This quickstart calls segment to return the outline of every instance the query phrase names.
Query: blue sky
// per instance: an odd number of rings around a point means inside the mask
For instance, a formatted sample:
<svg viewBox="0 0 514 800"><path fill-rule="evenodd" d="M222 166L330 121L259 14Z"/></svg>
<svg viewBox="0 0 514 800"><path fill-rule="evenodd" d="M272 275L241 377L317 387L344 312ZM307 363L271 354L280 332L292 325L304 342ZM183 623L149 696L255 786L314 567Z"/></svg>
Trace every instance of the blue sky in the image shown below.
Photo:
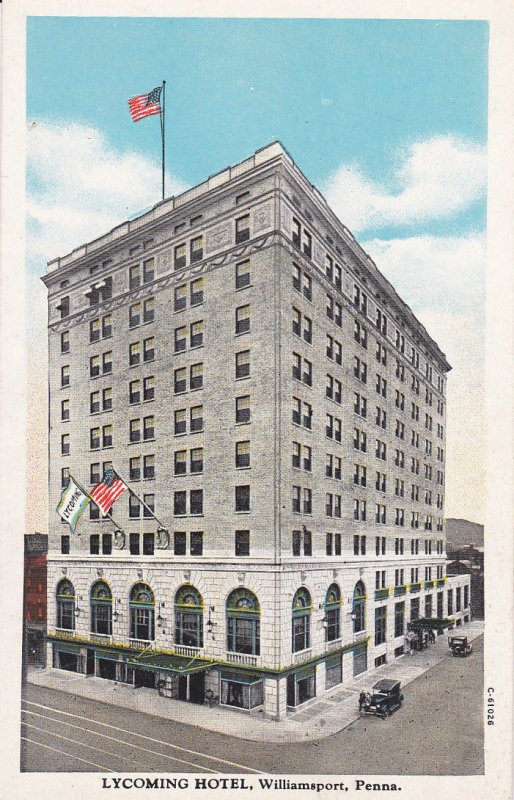
<svg viewBox="0 0 514 800"><path fill-rule="evenodd" d="M487 24L480 22L225 19L33 18L28 19L28 61L27 111L29 118L72 120L97 127L121 149L135 149L151 157L159 153L158 119L131 123L126 104L128 98L167 80L167 151L170 170L190 186L274 139L280 139L314 184L323 183L340 161L364 163L369 174L386 178L391 174L393 154L399 145L449 132L484 144L487 130ZM468 211L468 224L483 224L483 206Z"/></svg>
<svg viewBox="0 0 514 800"><path fill-rule="evenodd" d="M157 116L133 124L128 111L127 99L167 81L167 194L184 190L278 138L309 179L321 189L339 218L348 226L443 349L453 367L448 388L447 514L482 522L485 514L484 339L484 302L487 153L488 24L483 21L194 19L153 18L30 17L27 22L27 213L28 335L30 346L34 436L42 437L43 423L35 406L46 407L39 387L44 386L46 295L39 279L47 261L103 233L140 210L160 200L160 130ZM30 469L33 491L42 491L46 450L42 447Z"/></svg>

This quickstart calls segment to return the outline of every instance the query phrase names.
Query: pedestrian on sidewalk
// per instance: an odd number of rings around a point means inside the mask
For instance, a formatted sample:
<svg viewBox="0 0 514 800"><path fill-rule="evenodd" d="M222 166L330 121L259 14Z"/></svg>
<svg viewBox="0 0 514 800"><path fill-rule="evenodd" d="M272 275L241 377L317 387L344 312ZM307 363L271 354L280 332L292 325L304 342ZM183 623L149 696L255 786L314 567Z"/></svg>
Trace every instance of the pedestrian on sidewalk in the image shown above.
<svg viewBox="0 0 514 800"><path fill-rule="evenodd" d="M412 631L408 631L405 637L406 642L409 655L412 656L413 650L413 645L414 635Z"/></svg>
<svg viewBox="0 0 514 800"><path fill-rule="evenodd" d="M359 695L359 712L362 713L364 709L366 701L366 693L365 691L361 691Z"/></svg>
<svg viewBox="0 0 514 800"><path fill-rule="evenodd" d="M435 643L436 639L436 635L434 630L430 630L429 635L429 640L431 644Z"/></svg>

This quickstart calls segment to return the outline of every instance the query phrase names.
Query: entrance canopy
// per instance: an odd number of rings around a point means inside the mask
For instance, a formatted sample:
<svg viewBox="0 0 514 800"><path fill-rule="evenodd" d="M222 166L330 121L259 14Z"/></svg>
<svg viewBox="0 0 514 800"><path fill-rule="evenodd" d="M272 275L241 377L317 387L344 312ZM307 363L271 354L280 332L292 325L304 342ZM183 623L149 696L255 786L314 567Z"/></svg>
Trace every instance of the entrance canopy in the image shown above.
<svg viewBox="0 0 514 800"><path fill-rule="evenodd" d="M200 658L188 658L183 656L149 652L145 652L138 655L133 655L129 656L126 663L136 668L165 671L178 675L184 675L201 672L209 669L215 666L218 662Z"/></svg>
<svg viewBox="0 0 514 800"><path fill-rule="evenodd" d="M407 624L407 629L416 633L427 630L434 630L432 629L442 630L454 624L454 620L439 618L420 618Z"/></svg>

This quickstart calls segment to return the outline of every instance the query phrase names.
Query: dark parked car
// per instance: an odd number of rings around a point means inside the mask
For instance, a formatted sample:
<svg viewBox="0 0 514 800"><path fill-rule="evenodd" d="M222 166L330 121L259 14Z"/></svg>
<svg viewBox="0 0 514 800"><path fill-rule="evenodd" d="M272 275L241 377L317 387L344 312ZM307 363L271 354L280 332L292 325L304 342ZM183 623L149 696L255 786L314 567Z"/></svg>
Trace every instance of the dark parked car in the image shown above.
<svg viewBox="0 0 514 800"><path fill-rule="evenodd" d="M468 643L467 637L463 636L448 636L448 643L449 647L452 651L453 656L464 657L472 653L472 645Z"/></svg>
<svg viewBox="0 0 514 800"><path fill-rule="evenodd" d="M403 704L404 697L401 693L401 682L389 679L382 679L373 686L372 691L371 698L366 701L363 708L363 712L376 715L384 719Z"/></svg>

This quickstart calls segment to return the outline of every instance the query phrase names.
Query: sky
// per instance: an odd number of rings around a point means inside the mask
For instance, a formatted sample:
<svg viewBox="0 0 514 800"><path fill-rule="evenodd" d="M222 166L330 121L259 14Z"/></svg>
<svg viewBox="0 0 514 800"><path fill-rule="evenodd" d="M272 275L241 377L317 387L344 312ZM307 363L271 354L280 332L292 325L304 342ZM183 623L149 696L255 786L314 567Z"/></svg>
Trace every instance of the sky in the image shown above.
<svg viewBox="0 0 514 800"><path fill-rule="evenodd" d="M167 195L175 194L236 163L273 140L279 139L311 182L321 190L342 222L349 228L445 352L453 367L448 383L446 515L484 523L486 438L484 404L485 254L487 157L487 23L476 21L30 17L27 22L27 327L29 351L29 492L42 498L41 504L30 503L26 530L46 530L46 292L39 278L46 270L46 262L97 236L160 199L160 130L157 116L132 124L126 103L130 97L149 91L166 79Z"/></svg>

